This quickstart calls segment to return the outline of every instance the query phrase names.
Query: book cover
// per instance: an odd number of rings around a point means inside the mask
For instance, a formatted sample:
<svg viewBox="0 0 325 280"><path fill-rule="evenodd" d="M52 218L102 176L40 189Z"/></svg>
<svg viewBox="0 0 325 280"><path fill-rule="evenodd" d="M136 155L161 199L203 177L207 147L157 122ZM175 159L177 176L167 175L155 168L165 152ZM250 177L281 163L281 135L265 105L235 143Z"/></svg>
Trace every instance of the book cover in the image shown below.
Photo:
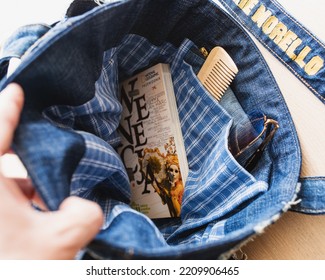
<svg viewBox="0 0 325 280"><path fill-rule="evenodd" d="M188 166L178 114L177 107L169 65L160 63L145 70L121 83L120 87L121 93L121 101L123 108L119 129L121 144L118 151L126 168L131 184L131 207L145 214L151 218L159 218L176 217L180 216L182 197L188 172Z"/></svg>

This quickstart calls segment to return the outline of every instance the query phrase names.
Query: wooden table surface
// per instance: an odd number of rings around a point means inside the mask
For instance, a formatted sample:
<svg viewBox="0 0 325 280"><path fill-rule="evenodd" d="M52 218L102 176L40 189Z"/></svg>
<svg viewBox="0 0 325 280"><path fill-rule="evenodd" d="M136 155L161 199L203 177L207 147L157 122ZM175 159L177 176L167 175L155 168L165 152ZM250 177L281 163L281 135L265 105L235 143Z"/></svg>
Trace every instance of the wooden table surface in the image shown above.
<svg viewBox="0 0 325 280"><path fill-rule="evenodd" d="M252 238L252 240L242 247L242 252L246 254L249 260L325 260L325 216L313 216L292 212L287 212L274 224L267 228L262 235Z"/></svg>

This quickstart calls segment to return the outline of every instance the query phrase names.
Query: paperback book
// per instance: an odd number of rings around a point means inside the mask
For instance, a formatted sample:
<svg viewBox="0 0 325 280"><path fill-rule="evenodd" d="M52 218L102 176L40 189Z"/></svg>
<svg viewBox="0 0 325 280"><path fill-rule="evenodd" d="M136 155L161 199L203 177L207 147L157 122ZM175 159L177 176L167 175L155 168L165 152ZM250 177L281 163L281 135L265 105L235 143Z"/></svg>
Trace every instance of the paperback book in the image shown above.
<svg viewBox="0 0 325 280"><path fill-rule="evenodd" d="M121 83L120 87L123 110L119 128L121 139L121 144L118 149L119 153L126 168L131 184L131 207L145 214L152 219L159 218L177 217L180 215L183 192L188 172L188 166L172 80L169 65L160 63L141 72Z"/></svg>

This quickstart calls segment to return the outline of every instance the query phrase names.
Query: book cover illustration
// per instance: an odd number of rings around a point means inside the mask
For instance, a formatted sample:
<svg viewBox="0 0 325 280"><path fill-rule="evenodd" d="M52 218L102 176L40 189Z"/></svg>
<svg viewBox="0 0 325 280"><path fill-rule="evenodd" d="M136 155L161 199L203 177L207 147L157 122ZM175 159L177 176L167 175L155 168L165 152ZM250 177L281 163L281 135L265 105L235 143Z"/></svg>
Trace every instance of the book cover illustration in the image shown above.
<svg viewBox="0 0 325 280"><path fill-rule="evenodd" d="M181 202L188 170L187 162L177 109L169 67L167 64L158 64L121 83L121 101L123 109L119 130L121 138L121 144L118 150L128 173L131 184L131 207L145 214L151 218L179 217L181 209Z"/></svg>

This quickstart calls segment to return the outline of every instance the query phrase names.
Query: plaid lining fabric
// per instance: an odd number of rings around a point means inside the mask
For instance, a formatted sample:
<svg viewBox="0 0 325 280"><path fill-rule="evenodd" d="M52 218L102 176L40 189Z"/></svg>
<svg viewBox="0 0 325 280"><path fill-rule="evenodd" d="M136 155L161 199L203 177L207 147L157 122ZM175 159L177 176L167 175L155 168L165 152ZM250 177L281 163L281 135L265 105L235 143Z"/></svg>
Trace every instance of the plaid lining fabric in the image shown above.
<svg viewBox="0 0 325 280"><path fill-rule="evenodd" d="M119 211L112 211L113 207L122 202L126 202L130 196L128 179L122 163L114 149L119 140L116 130L118 125L121 108L119 101L118 82L131 75L136 71L149 66L154 62L164 62L170 64L190 171L186 184L182 207L181 221L177 220L169 225L161 227L161 232L155 231L160 239L160 233L171 244L207 242L207 240L216 239L223 235L223 217L248 199L267 189L267 184L256 180L237 163L229 151L227 138L232 122L231 118L223 108L202 88L189 64L184 61L185 56L189 53L194 44L187 39L178 49L167 43L161 46L155 46L145 39L136 35L128 35L117 48L109 50L105 53L102 73L96 84L96 93L94 98L85 104L77 107L59 106L49 108L43 113L46 117L57 125L66 129L71 129L85 137L86 152L73 176L71 186L71 193L99 202L104 210L106 215L105 228L109 227L111 222L126 209L139 215L143 215L123 206ZM185 232L203 226L207 227L186 237ZM106 199L104 194L109 194L110 199ZM99 185L101 190L96 192Z"/></svg>

